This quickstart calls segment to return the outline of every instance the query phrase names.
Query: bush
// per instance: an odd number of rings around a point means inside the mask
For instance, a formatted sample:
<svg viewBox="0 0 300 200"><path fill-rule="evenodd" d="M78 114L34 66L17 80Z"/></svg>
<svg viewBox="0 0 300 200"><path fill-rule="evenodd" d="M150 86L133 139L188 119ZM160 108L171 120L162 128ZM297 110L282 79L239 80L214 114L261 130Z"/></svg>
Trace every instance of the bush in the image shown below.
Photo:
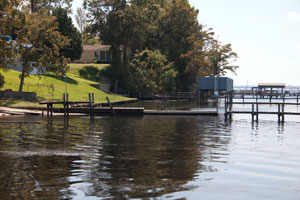
<svg viewBox="0 0 300 200"><path fill-rule="evenodd" d="M98 82L99 81L100 71L99 69L93 66L87 66L83 67L83 68L79 70L79 74L82 78Z"/></svg>
<svg viewBox="0 0 300 200"><path fill-rule="evenodd" d="M5 80L4 82L4 77L0 72L0 89L4 86Z"/></svg>

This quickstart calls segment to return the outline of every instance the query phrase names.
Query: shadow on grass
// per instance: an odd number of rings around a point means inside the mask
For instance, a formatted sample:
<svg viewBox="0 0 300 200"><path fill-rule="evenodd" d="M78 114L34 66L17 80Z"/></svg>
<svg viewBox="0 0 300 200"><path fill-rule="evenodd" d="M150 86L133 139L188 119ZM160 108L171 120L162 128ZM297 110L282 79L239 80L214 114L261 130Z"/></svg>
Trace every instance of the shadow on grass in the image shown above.
<svg viewBox="0 0 300 200"><path fill-rule="evenodd" d="M64 82L65 80L65 78L61 76L57 76L52 74L48 74L45 76L49 77L54 78L56 79ZM66 78L67 85L68 84L78 85L78 82L75 80L71 78L67 77Z"/></svg>

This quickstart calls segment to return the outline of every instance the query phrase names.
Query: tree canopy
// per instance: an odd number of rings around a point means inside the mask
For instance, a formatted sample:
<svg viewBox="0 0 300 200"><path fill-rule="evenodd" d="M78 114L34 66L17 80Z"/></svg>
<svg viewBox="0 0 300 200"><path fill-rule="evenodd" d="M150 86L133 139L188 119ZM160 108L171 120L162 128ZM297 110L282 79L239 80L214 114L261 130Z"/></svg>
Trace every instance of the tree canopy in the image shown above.
<svg viewBox="0 0 300 200"><path fill-rule="evenodd" d="M22 92L24 81L25 76L28 76L31 71L33 66L40 72L44 72L47 65L52 64L58 63L62 58L60 54L60 49L68 45L70 41L60 33L58 29L58 24L55 17L51 15L45 10L42 9L38 12L30 13L26 15L25 22L22 28L17 33L16 46L18 50L17 54L19 59L22 63L22 71L19 92Z"/></svg>
<svg viewBox="0 0 300 200"><path fill-rule="evenodd" d="M22 0L29 5L32 12L36 12L41 9L46 9L52 11L58 8L62 8L66 9L69 13L71 13L72 1L74 0Z"/></svg>
<svg viewBox="0 0 300 200"><path fill-rule="evenodd" d="M88 14L88 29L90 33L100 36L101 41L106 44L110 44L113 58L111 65L111 70L114 78L120 81L123 86L131 86L127 82L133 82L132 73L133 61L136 63L134 68L140 68L144 71L143 65L137 64L137 56L147 50L154 51L159 50L160 54L166 58L169 63L173 63L173 69L177 72L176 79L176 90L193 90L197 77L201 75L208 76L224 75L228 71L234 72L238 67L230 64L237 59L237 54L232 51L230 43L223 45L215 38L212 29L207 29L197 21L198 10L191 6L187 0L84 0L84 6Z"/></svg>
<svg viewBox="0 0 300 200"><path fill-rule="evenodd" d="M51 64L58 66L56 72L63 75L66 71L67 62L81 58L83 40L85 44L93 44L98 43L111 45L112 62L106 72L111 78L117 80L123 88L132 91L150 90L155 91L169 91L173 90L182 91L194 91L196 84L197 76L223 76L229 71L236 73L237 67L234 63L238 57L236 52L232 50L231 44L223 44L216 37L212 29L206 27L199 23L197 18L199 11L190 5L188 0L84 0L83 6L85 10L79 8L76 17L80 32L75 28L69 15L73 0L21 0L2 0L0 4L0 68L7 69L7 65L17 58L23 62L20 88L22 92L24 77L28 75L32 68L32 63L40 71L44 70L45 66ZM14 41L9 43L6 37L12 37Z"/></svg>
<svg viewBox="0 0 300 200"><path fill-rule="evenodd" d="M61 34L69 39L70 43L69 45L61 49L60 50L60 54L66 58L70 58L71 62L77 59L80 59L82 52L82 42L81 35L77 29L73 24L72 22L72 18L68 16L67 10L64 9L60 7L53 11L53 17L54 15L57 19L59 29L58 29Z"/></svg>
<svg viewBox="0 0 300 200"><path fill-rule="evenodd" d="M11 63L13 62L15 45L14 47L11 42L7 40L11 39L14 36L16 35L16 31L20 28L21 28L25 20L25 15L19 10L20 2L17 0L1 0L0 5L0 68L5 69L7 69L7 64Z"/></svg>
<svg viewBox="0 0 300 200"><path fill-rule="evenodd" d="M128 87L131 92L152 91L150 92L173 91L175 88L175 80L177 73L173 68L173 63L169 63L165 56L161 54L159 50L151 51L147 49L136 54L133 59L129 65L129 70Z"/></svg>

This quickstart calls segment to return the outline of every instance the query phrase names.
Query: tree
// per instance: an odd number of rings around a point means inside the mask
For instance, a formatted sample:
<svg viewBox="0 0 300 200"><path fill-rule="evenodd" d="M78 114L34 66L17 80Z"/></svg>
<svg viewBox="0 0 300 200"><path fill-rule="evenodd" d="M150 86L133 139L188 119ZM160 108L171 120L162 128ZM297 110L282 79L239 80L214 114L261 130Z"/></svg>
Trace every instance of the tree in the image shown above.
<svg viewBox="0 0 300 200"><path fill-rule="evenodd" d="M191 35L189 39L192 45L192 49L191 49L186 53L181 55L181 58L185 60L187 62L185 70L186 77L188 77L186 84L190 86L190 91L194 91L196 87L197 83L197 78L200 76L207 76L209 75L210 67L211 69L210 63L208 60L208 52L210 47L208 41L212 40L213 38L214 32L212 32L212 29L205 30L203 26L199 25L196 33Z"/></svg>
<svg viewBox="0 0 300 200"><path fill-rule="evenodd" d="M86 14L83 8L77 8L75 18L77 24L79 28L80 33L82 34L85 29L86 29L87 23L87 19Z"/></svg>
<svg viewBox="0 0 300 200"><path fill-rule="evenodd" d="M186 70L186 74L189 75L189 84L193 92L196 87L196 81L199 76L221 76L225 75L229 71L235 73L238 66L230 65L237 60L237 54L231 50L231 44L222 45L219 41L214 38L214 33L211 28L205 31L201 25L200 25L196 34L193 34L190 38L193 48L184 54L180 57L187 60Z"/></svg>
<svg viewBox="0 0 300 200"><path fill-rule="evenodd" d="M195 88L196 80L199 75L212 75L215 68L215 74L223 75L227 70L235 71L237 66L230 66L230 63L237 58L236 52L232 52L230 45L216 45L211 41L215 41L211 29L205 30L201 24L199 24L197 19L198 11L189 4L188 0L102 0L84 0L84 6L88 12L88 19L89 25L87 30L96 35L100 36L101 40L106 44L110 44L113 58L109 73L124 86L128 81L127 76L132 75L132 62L135 58L134 55L147 49L155 51L157 48L166 58L169 62L173 63L175 71L177 72L176 83L176 89L180 91L192 90Z"/></svg>
<svg viewBox="0 0 300 200"><path fill-rule="evenodd" d="M54 10L60 7L66 9L70 14L72 11L72 1L74 0L23 0L29 4L32 12L36 12L41 9L43 8L49 10L53 11Z"/></svg>
<svg viewBox="0 0 300 200"><path fill-rule="evenodd" d="M67 64L68 60L73 61L77 59L80 59L83 49L82 48L82 42L81 35L77 29L73 24L72 22L72 18L68 16L67 10L64 9L59 7L53 11L53 15L55 16L58 23L59 31L62 35L69 39L69 45L64 47L60 49L60 55L61 61L59 65L58 66L58 74L64 74L67 70ZM65 58L67 59L62 59Z"/></svg>
<svg viewBox="0 0 300 200"><path fill-rule="evenodd" d="M13 43L8 41L8 39L14 37L16 34L16 30L17 30L22 27L23 23L24 23L25 17L23 13L18 9L21 3L17 0L1 0L0 5L0 69L4 69L5 71L8 67L7 64L9 64L13 63L14 59L14 52L15 46L11 44Z"/></svg>
<svg viewBox="0 0 300 200"><path fill-rule="evenodd" d="M167 56L167 58L170 62L174 62L174 68L178 71L177 84L177 88L181 90L187 90L189 87L189 77L186 73L186 60L181 57L181 55L185 54L192 49L193 42L189 38L197 31L198 23L197 19L198 11L191 6L187 0L173 0L168 2L165 6L160 18L159 22L159 26L157 39L156 43L163 54Z"/></svg>
<svg viewBox="0 0 300 200"><path fill-rule="evenodd" d="M123 0L86 0L84 3L85 8L87 8L90 17L89 20L90 24L89 28L94 34L99 35L104 44L111 44L112 57L111 68L115 79L119 80L120 84L125 84L125 78L128 73L128 64L133 57L132 54L144 50L150 43L150 38L157 34L157 21L160 11L160 5L156 3L162 0L136 1L130 1L130 2Z"/></svg>
<svg viewBox="0 0 300 200"><path fill-rule="evenodd" d="M238 67L240 66L230 65L235 62L237 58L238 58L237 53L232 51L231 44L227 44L223 45L217 40L214 39L210 41L210 49L208 52L208 60L210 63L210 69L208 75L211 76L216 76L220 75L223 76L229 71L236 73L236 69L240 68Z"/></svg>
<svg viewBox="0 0 300 200"><path fill-rule="evenodd" d="M59 53L60 49L64 47L69 44L68 39L61 34L58 30L58 24L55 17L50 15L46 10L42 9L38 12L26 14L25 23L23 27L19 30L17 34L16 47L18 50L18 55L19 59L22 63L22 72L20 76L20 83L19 92L23 91L24 78L29 75L29 74L32 69L32 63L37 68L39 72L43 72L46 66L50 64L55 64L61 61L62 58Z"/></svg>
<svg viewBox="0 0 300 200"><path fill-rule="evenodd" d="M0 89L4 86L5 80L4 76L0 73Z"/></svg>
<svg viewBox="0 0 300 200"><path fill-rule="evenodd" d="M131 92L149 91L155 92L166 91L173 91L175 88L175 79L177 72L173 68L173 64L168 62L165 56L161 54L159 50L149 51L151 50L145 50L133 56L134 58L129 65L129 81L128 79L129 88Z"/></svg>

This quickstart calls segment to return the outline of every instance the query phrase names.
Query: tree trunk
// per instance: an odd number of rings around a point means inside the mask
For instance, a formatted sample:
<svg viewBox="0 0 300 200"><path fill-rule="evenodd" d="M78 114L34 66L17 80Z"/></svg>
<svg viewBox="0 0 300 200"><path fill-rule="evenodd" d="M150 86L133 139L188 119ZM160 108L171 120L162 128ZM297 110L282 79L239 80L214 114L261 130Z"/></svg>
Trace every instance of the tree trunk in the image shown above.
<svg viewBox="0 0 300 200"><path fill-rule="evenodd" d="M22 71L21 78L19 88L19 92L22 92L23 90L24 81L25 75L25 70L23 66Z"/></svg>

